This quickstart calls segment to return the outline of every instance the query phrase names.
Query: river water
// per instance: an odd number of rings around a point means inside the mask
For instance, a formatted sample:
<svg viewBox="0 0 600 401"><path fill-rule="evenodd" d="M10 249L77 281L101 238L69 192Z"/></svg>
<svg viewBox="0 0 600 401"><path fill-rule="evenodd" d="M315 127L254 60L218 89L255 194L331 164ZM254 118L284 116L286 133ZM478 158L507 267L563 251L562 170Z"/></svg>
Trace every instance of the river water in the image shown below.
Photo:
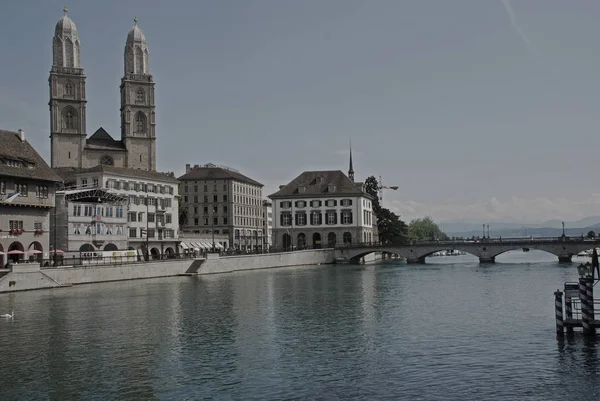
<svg viewBox="0 0 600 401"><path fill-rule="evenodd" d="M78 286L71 288L0 295L0 313L15 309L14 321L0 321L0 400L421 400L600 400L600 344L578 336L558 342L554 332L553 292L565 282L577 280L576 265L559 265L554 256L533 251L503 254L495 265L479 265L477 259L468 256L428 258L428 265L414 266L392 261L369 265L319 266L264 270L198 277L182 277Z"/></svg>

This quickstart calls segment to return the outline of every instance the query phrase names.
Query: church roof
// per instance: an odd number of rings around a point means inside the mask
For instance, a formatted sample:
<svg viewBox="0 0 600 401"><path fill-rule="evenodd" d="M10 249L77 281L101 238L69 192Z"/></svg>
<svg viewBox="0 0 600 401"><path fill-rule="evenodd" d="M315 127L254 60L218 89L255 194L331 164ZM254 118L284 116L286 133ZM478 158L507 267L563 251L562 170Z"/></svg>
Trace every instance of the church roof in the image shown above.
<svg viewBox="0 0 600 401"><path fill-rule="evenodd" d="M146 42L146 40L145 36L143 32L139 27L137 23L137 18L134 18L134 25L130 30L128 33L127 38L127 42L128 44L134 42Z"/></svg>
<svg viewBox="0 0 600 401"><path fill-rule="evenodd" d="M69 32L73 34L77 34L77 29L75 23L68 17L67 12L66 5L63 11L64 11L64 15L60 18L56 25L55 30L56 33L63 32Z"/></svg>
<svg viewBox="0 0 600 401"><path fill-rule="evenodd" d="M179 177L179 180L183 181L190 180L235 180L240 182L263 187L264 185L236 171L216 165L208 164L207 165L194 167L187 173Z"/></svg>
<svg viewBox="0 0 600 401"><path fill-rule="evenodd" d="M349 195L370 197L370 195L363 191L361 184L352 182L341 170L331 170L329 171L306 171L302 173L288 184L281 189L268 197L272 199L294 197L300 197L304 198L308 197L331 196ZM333 184L333 188L328 184ZM303 190L299 190L302 186Z"/></svg>
<svg viewBox="0 0 600 401"><path fill-rule="evenodd" d="M56 182L61 181L61 178L56 174L53 171L39 154L25 139L21 140L18 132L0 130L0 159L8 162L10 164L0 162L0 175L5 176Z"/></svg>
<svg viewBox="0 0 600 401"><path fill-rule="evenodd" d="M86 143L86 148L94 150L109 150L126 151L125 144L121 141L116 140L111 137L101 126L91 137L87 138Z"/></svg>

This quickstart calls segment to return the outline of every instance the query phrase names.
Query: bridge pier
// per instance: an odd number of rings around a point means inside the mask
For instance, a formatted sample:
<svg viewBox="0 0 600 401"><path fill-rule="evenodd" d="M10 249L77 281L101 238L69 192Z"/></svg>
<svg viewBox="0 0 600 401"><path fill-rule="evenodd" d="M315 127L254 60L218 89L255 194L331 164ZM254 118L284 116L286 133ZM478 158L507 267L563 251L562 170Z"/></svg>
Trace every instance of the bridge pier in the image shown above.
<svg viewBox="0 0 600 401"><path fill-rule="evenodd" d="M562 256L558 256L559 263L571 263L572 261L572 255L564 256L564 255Z"/></svg>
<svg viewBox="0 0 600 401"><path fill-rule="evenodd" d="M491 264L495 263L495 257L493 256L491 257L479 257L479 260L480 264Z"/></svg>
<svg viewBox="0 0 600 401"><path fill-rule="evenodd" d="M425 264L425 257L420 257L418 258L407 258L407 264Z"/></svg>

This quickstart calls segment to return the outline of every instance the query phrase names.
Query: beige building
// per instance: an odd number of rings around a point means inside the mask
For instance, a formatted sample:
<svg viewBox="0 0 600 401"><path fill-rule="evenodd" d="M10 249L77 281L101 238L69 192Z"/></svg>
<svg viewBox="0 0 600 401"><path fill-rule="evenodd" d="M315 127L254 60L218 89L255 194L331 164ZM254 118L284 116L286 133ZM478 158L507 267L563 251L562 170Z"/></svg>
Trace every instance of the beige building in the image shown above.
<svg viewBox="0 0 600 401"><path fill-rule="evenodd" d="M186 164L186 174L178 178L182 184L182 205L187 211L187 221L182 230L193 233L202 234L226 234L229 238L229 247L244 251L251 251L263 248L263 227L262 184L242 174L238 171L224 166L218 166L210 163L203 166Z"/></svg>
<svg viewBox="0 0 600 401"><path fill-rule="evenodd" d="M121 80L120 93L121 139L116 140L100 126L93 135L87 138L86 115L87 100L86 93L86 78L81 62L81 44L77 27L68 16L65 8L63 16L56 25L52 48L53 58L49 81L50 87L50 117L51 167L64 167L87 168L102 164L103 165L149 170L156 170L154 79L149 72L149 53L146 39L136 20L127 35L124 53L124 74Z"/></svg>
<svg viewBox="0 0 600 401"><path fill-rule="evenodd" d="M272 240L273 220L273 211L272 202L268 200L263 200L263 237L264 249L270 249L273 244Z"/></svg>
<svg viewBox="0 0 600 401"><path fill-rule="evenodd" d="M366 192L362 183L355 183L350 177L354 176L351 168L348 177L341 171L306 171L269 197L273 202L273 243L275 247L296 248L332 246L339 244L370 242L375 240L374 229L375 216L372 207L373 198Z"/></svg>
<svg viewBox="0 0 600 401"><path fill-rule="evenodd" d="M15 132L0 130L0 268L4 266L9 259L13 261L21 261L31 259L39 260L50 258L49 237L49 216L54 205L55 184L61 180L27 141L23 131Z"/></svg>
<svg viewBox="0 0 600 401"><path fill-rule="evenodd" d="M120 250L132 249L145 256L147 249L152 259L173 256L178 253L179 237L178 210L178 182L173 175L152 171L129 169L103 165L86 169L64 168L57 169L64 178L67 188L64 192L67 202L65 206L66 214L66 222L57 221L57 229L66 231L67 250L80 252Z"/></svg>

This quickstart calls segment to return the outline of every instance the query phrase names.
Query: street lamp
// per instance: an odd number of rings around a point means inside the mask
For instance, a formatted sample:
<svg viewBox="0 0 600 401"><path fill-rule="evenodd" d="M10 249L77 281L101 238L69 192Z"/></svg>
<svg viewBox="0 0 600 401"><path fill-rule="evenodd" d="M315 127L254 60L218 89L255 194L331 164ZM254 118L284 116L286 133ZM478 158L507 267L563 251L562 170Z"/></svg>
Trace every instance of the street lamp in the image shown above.
<svg viewBox="0 0 600 401"><path fill-rule="evenodd" d="M487 232L488 240L490 238L489 225L488 223L487 225Z"/></svg>
<svg viewBox="0 0 600 401"><path fill-rule="evenodd" d="M484 239L486 238L485 233L485 224L482 224L483 233L483 237Z"/></svg>
<svg viewBox="0 0 600 401"><path fill-rule="evenodd" d="M563 220L562 225L562 235L564 238L565 234L565 223Z"/></svg>

